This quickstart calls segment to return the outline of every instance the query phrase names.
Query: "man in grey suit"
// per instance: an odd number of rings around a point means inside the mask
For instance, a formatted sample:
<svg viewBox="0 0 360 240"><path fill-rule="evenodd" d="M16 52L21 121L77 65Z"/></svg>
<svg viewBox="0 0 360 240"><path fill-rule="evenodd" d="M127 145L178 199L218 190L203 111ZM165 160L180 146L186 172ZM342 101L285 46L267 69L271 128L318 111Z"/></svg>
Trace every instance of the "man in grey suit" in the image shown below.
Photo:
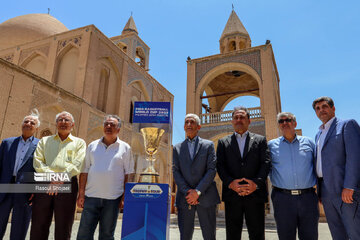
<svg viewBox="0 0 360 240"><path fill-rule="evenodd" d="M313 101L312 105L318 118L322 121L322 125L319 127L319 131L315 138L317 147L316 170L318 177L319 196L323 204L327 220L332 236L334 240L360 239L360 147L360 128L357 122L353 119L347 120L341 120L335 116L335 108L333 100L329 97L321 97Z"/></svg>
<svg viewBox="0 0 360 240"><path fill-rule="evenodd" d="M176 196L176 204L178 211L178 223L180 232L181 240L191 240L194 229L194 221L196 211L199 219L203 237L206 240L212 240L216 239L216 206L220 201L219 195L214 180L216 173L216 160L214 146L213 142L201 138L197 136L198 132L201 128L199 116L193 114L186 114L184 128L186 135L186 140L174 146L173 153L173 175L178 188Z"/></svg>

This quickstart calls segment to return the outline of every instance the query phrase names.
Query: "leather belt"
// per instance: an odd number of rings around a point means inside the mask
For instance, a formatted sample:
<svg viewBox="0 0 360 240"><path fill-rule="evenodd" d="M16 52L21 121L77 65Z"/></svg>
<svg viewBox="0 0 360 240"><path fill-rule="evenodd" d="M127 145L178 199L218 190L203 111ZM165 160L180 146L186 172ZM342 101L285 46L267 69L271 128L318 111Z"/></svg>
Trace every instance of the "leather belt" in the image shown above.
<svg viewBox="0 0 360 240"><path fill-rule="evenodd" d="M300 189L291 190L287 189L284 189L273 186L273 189L281 192L287 193L293 195L299 195L309 192L314 192L315 190L315 188L311 187L312 188Z"/></svg>

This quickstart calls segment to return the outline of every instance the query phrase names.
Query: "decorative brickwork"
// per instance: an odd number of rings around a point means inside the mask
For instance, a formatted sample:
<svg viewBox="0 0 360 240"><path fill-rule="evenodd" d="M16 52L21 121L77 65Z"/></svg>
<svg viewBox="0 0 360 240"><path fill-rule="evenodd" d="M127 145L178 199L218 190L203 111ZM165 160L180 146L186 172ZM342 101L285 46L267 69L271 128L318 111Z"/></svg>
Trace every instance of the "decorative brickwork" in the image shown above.
<svg viewBox="0 0 360 240"><path fill-rule="evenodd" d="M132 136L133 132L129 129L125 127L122 127L120 131L121 135L121 140L122 140L127 143L130 144L131 144Z"/></svg>
<svg viewBox="0 0 360 240"><path fill-rule="evenodd" d="M87 131L88 133L94 129L98 127L103 125L103 123L104 115L97 114L93 112L90 112L89 114L89 118Z"/></svg>
<svg viewBox="0 0 360 240"><path fill-rule="evenodd" d="M65 111L70 112L73 116L76 122L80 121L81 109L81 105L79 104L74 104L74 100L73 99L69 102L64 99L68 96L65 96L64 93L58 92L58 97L55 97L52 95L34 87L33 91L33 95L32 102L29 110L33 109L31 108L36 108L40 109L45 106L48 107L52 105L57 106L61 106Z"/></svg>
<svg viewBox="0 0 360 240"><path fill-rule="evenodd" d="M81 46L81 42L82 38L81 36L77 36L69 39L62 40L58 42L57 54L59 54L63 48L64 49L69 43L73 43L76 46L80 47Z"/></svg>
<svg viewBox="0 0 360 240"><path fill-rule="evenodd" d="M199 136L202 138L207 139L211 139L216 136L227 132L234 132L234 131L230 121L228 124L219 125L215 126L202 126L202 127L199 132ZM252 122L249 127L249 131L258 134L265 136L266 135L265 130L265 122L263 121L255 121L257 122Z"/></svg>
<svg viewBox="0 0 360 240"><path fill-rule="evenodd" d="M9 62L13 62L14 54L10 54L8 55L7 55L0 57L1 58Z"/></svg>
<svg viewBox="0 0 360 240"><path fill-rule="evenodd" d="M135 70L132 66L128 65L128 80L127 85L131 84L133 81L137 80L141 80L143 83L150 97L150 100L152 100L153 84L152 82L145 77L144 78L144 74Z"/></svg>
<svg viewBox="0 0 360 240"><path fill-rule="evenodd" d="M48 56L49 50L49 45L44 45L46 46L42 46L34 48L22 50L20 56L19 62L20 64L34 52L37 51L42 53L46 56Z"/></svg>
<svg viewBox="0 0 360 240"><path fill-rule="evenodd" d="M34 87L33 92L33 96L31 106L34 108L40 108L41 106L48 105L52 103L57 103L57 98L45 92Z"/></svg>
<svg viewBox="0 0 360 240"><path fill-rule="evenodd" d="M217 66L218 66L225 63L234 62L246 64L253 68L261 77L261 69L260 50L256 50L258 51L254 51L246 53L239 53L235 55L227 56L221 56L220 58L212 59L209 60L196 63L196 71L195 76L196 86L197 88L199 83L206 73Z"/></svg>

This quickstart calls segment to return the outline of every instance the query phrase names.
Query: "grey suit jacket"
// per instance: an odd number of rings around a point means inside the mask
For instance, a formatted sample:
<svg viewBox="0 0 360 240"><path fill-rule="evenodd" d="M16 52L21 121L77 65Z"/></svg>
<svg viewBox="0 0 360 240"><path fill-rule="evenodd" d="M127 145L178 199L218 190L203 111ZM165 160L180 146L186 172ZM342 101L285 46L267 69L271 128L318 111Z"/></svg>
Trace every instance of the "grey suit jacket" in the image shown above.
<svg viewBox="0 0 360 240"><path fill-rule="evenodd" d="M186 140L174 146L173 151L173 175L178 188L176 196L176 207L188 207L188 205L185 198L189 189L196 189L202 192L199 198L199 204L204 207L212 206L218 204L220 201L219 195L214 180L216 173L216 157L213 142L203 139L199 137L196 146L193 159L191 159L188 147Z"/></svg>

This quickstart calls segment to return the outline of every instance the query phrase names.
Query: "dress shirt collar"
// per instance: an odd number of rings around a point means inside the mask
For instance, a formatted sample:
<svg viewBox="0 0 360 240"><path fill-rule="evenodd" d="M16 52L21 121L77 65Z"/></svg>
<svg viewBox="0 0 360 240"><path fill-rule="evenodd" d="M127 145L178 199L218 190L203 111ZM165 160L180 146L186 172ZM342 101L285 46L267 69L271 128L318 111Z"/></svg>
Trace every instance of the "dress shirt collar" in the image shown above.
<svg viewBox="0 0 360 240"><path fill-rule="evenodd" d="M335 119L335 115L334 117L329 120L329 121L324 124L322 124L319 128L320 131L324 130L328 130Z"/></svg>
<svg viewBox="0 0 360 240"><path fill-rule="evenodd" d="M74 138L71 133L67 136L67 138L62 142L69 141L73 141L74 139ZM58 139L58 140L62 141L58 133L54 136L54 139Z"/></svg>
<svg viewBox="0 0 360 240"><path fill-rule="evenodd" d="M34 138L34 136L29 137L26 141L24 140L22 136L21 135L20 140L21 142L25 144L25 143L32 142Z"/></svg>
<svg viewBox="0 0 360 240"><path fill-rule="evenodd" d="M198 137L199 136L196 136L192 139L191 139L187 137L186 140L190 143L195 143L197 141Z"/></svg>
<svg viewBox="0 0 360 240"><path fill-rule="evenodd" d="M247 131L242 134L238 134L240 133L235 132L235 136L238 138L246 138L249 132Z"/></svg>
<svg viewBox="0 0 360 240"><path fill-rule="evenodd" d="M108 146L104 143L104 137L101 137L100 141L101 143L102 144L106 147L108 147L114 144L119 144L120 146L120 140L118 136L116 140L116 141Z"/></svg>
<svg viewBox="0 0 360 240"><path fill-rule="evenodd" d="M284 137L285 136L280 137L280 141L284 141L289 143L294 143L295 141L299 141L299 139L297 135L298 134L295 134L295 138L290 142Z"/></svg>

